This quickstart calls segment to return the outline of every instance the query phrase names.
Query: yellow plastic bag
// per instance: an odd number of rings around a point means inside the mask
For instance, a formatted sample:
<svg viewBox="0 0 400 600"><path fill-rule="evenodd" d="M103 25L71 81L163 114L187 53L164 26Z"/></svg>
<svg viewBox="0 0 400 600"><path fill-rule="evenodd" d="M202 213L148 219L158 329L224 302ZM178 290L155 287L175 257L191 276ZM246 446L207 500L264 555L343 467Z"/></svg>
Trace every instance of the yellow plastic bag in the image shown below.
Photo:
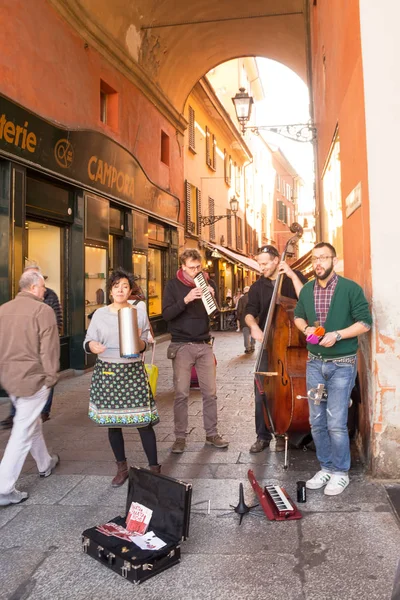
<svg viewBox="0 0 400 600"><path fill-rule="evenodd" d="M150 386L153 396L154 397L156 396L158 375L159 370L157 366L153 364L145 364L145 368L148 375L148 378Z"/></svg>

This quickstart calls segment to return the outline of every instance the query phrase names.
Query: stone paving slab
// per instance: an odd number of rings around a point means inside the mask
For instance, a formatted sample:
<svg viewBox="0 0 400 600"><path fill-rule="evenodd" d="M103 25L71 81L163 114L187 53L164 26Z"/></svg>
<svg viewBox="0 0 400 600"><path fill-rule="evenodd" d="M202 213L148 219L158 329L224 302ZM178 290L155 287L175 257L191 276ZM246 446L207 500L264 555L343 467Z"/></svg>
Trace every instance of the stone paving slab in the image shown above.
<svg viewBox="0 0 400 600"><path fill-rule="evenodd" d="M139 586L135 586L86 555L57 550L35 571L29 600L65 600L68 589L68 600L98 600L105 597L121 600L135 599L140 600L192 600L198 598L204 600L258 600L265 596L265 580L254 576L256 572L263 573L267 563L271 572L268 576L268 587L270 598L294 600L298 597L299 577L293 573L294 561L292 557L284 555L255 556L199 555L184 555L180 564L162 573ZM284 576L277 576L277 572L285 571ZM247 568L251 559L251 571Z"/></svg>
<svg viewBox="0 0 400 600"><path fill-rule="evenodd" d="M84 529L106 521L124 512L127 486L114 490L110 484L115 471L114 458L108 444L107 430L96 427L87 417L91 373L60 381L57 386L51 420L43 425L48 446L61 455L61 462L54 475L44 480L38 478L34 461L28 457L18 486L30 492L29 501L17 507L0 508L0 600L75 600L97 600L101 598L151 600L281 600L328 600L389 599L400 551L399 527L383 485L366 477L358 457L354 454L350 485L342 495L328 499L321 490L307 493L307 503L300 506L304 519L294 522L269 522L258 507L239 524L239 518L229 506L238 504L240 481L244 484L245 500L249 506L257 501L247 478L248 468L252 469L261 485L268 482L283 485L295 501L297 480L305 480L318 469L315 452L290 449L289 470L283 468L284 453L263 452L254 456L247 451L254 440L253 374L254 358L242 354L242 336L230 332L216 334L219 429L231 442L228 450L218 450L204 445L201 393L192 391L189 401L189 425L186 451L181 455L171 455L170 449L175 438L173 431L173 401L171 361L166 358L167 342L157 346L156 362L160 368L157 402L162 422L155 428L163 474L193 483L193 501L189 539L182 543L182 563L137 588L81 552L80 535ZM124 430L129 463L147 466L137 431ZM5 447L10 432L0 431L0 449ZM4 402L0 407L0 419L8 415L8 406ZM211 499L211 512L206 512Z"/></svg>

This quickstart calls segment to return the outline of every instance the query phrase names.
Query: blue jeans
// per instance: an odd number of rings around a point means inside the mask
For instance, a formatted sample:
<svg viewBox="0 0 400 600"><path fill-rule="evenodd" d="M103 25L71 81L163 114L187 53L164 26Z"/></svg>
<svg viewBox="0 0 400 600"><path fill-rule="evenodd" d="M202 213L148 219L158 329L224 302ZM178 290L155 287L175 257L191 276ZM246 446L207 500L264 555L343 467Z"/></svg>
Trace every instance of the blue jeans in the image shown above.
<svg viewBox="0 0 400 600"><path fill-rule="evenodd" d="M50 413L53 397L54 392L54 388L51 388L50 391L48 398L44 407L42 410L42 414L45 413ZM16 411L15 407L13 403L11 403L11 407L10 414L9 416L14 417Z"/></svg>
<svg viewBox="0 0 400 600"><path fill-rule="evenodd" d="M316 449L317 457L323 470L340 475L346 475L350 467L350 444L347 426L349 402L351 393L354 386L357 373L357 361L355 357L354 364L334 361L327 362L317 359L308 360L306 373L307 381L307 390L314 388L319 384L324 384L327 395L327 400L322 400L319 406L309 399L309 410L311 430Z"/></svg>

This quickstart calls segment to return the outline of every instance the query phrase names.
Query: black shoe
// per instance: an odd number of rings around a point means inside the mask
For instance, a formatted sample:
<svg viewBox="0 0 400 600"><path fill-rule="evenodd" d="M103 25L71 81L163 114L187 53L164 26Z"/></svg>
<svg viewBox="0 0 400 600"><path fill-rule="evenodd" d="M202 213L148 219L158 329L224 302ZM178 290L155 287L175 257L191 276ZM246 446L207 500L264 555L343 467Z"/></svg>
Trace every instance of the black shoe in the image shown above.
<svg viewBox="0 0 400 600"><path fill-rule="evenodd" d="M7 418L0 422L0 429L3 430L11 429L13 425L13 416L9 415Z"/></svg>

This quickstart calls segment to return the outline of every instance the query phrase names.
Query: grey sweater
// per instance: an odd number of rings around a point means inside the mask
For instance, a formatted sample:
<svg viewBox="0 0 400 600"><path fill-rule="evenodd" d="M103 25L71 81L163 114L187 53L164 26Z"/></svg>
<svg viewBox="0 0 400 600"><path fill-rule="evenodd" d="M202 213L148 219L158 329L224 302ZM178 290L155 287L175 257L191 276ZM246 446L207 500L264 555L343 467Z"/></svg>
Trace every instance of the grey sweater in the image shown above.
<svg viewBox="0 0 400 600"><path fill-rule="evenodd" d="M106 362L121 363L128 363L140 361L141 357L125 359L120 357L119 342L118 319L118 314L111 311L107 306L96 310L91 320L84 342L84 349L87 342L96 341L101 343L106 346L106 350L102 353L97 355L99 359ZM141 339L146 342L150 331L149 319L145 310L141 308L132 307L132 310L137 310L138 323L138 327L141 331Z"/></svg>

